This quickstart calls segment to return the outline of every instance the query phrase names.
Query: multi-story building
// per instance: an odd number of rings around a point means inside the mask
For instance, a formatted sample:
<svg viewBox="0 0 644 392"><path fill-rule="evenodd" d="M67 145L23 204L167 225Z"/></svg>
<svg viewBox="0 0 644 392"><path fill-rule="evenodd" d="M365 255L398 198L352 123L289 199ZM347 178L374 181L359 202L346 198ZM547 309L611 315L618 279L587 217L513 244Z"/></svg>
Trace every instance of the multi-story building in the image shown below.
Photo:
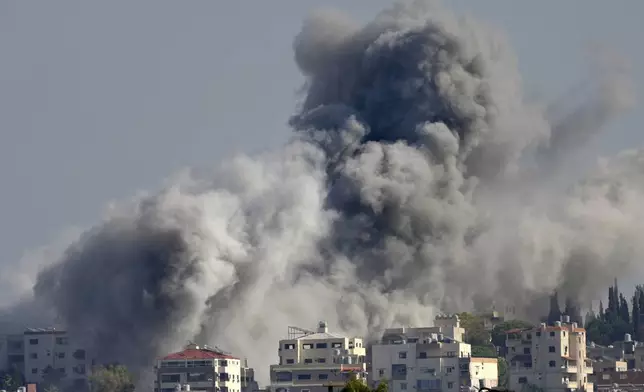
<svg viewBox="0 0 644 392"><path fill-rule="evenodd" d="M608 357L602 357L598 358L591 358L594 375L595 374L605 372L624 372L628 370L626 361L621 360Z"/></svg>
<svg viewBox="0 0 644 392"><path fill-rule="evenodd" d="M521 391L528 387L540 388L544 391L552 392L576 390L592 391L593 385L588 376L593 372L591 360L586 356L586 331L575 323L568 323L566 318L563 322L556 322L554 326L548 326L544 323L533 329L508 331L506 343L508 350L506 357L508 362L509 382L509 390Z"/></svg>
<svg viewBox="0 0 644 392"><path fill-rule="evenodd" d="M53 328L39 329L30 328L25 331L23 335L24 359L24 376L28 383L42 384L44 382L54 382L62 386L72 386L76 389L81 390L87 387L89 374L93 365L93 361L87 353L85 349L76 345L64 330L58 330Z"/></svg>
<svg viewBox="0 0 644 392"><path fill-rule="evenodd" d="M496 358L471 358L471 345L462 342L465 331L461 326L457 315L441 315L436 317L434 327L410 328L394 328L385 330L381 342L372 346L372 374L369 381L373 385L385 379L388 383L389 392L397 392L412 390L458 391L463 387L478 386L493 387L498 385L498 362Z"/></svg>
<svg viewBox="0 0 644 392"><path fill-rule="evenodd" d="M17 372L24 376L26 383L33 384L54 383L61 387L68 387L72 386L79 391L85 389L88 385L88 378L93 362L85 350L71 341L66 331L53 328L28 328L21 334L9 334L0 336L0 370Z"/></svg>
<svg viewBox="0 0 644 392"><path fill-rule="evenodd" d="M244 384L242 377L242 364L241 360L219 349L206 346L201 347L195 344L190 344L182 351L170 354L157 361L155 387L155 392L175 392L177 385L186 390L188 385L190 391L207 392L241 392ZM253 374L252 369L246 368L245 375Z"/></svg>
<svg viewBox="0 0 644 392"><path fill-rule="evenodd" d="M644 391L644 372L638 371L634 371L618 372L611 371L607 372L596 373L596 380L595 388L596 392L639 392Z"/></svg>
<svg viewBox="0 0 644 392"><path fill-rule="evenodd" d="M366 365L365 361L366 349L361 338L345 336L329 332L326 322L319 322L317 332L296 327L289 327L287 339L280 340L278 350L279 364L270 366L271 390L277 392L327 392L329 387L334 388L342 388L352 375L364 380L366 376Z"/></svg>

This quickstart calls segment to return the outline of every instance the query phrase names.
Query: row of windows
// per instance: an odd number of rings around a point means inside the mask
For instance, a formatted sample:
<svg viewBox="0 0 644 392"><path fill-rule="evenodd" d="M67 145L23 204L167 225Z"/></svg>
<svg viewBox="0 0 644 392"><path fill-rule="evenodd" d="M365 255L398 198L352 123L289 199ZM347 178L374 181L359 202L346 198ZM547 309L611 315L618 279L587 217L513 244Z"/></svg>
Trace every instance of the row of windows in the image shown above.
<svg viewBox="0 0 644 392"><path fill-rule="evenodd" d="M293 380L293 375L291 372L283 371L275 373L276 381L281 382L288 382ZM312 380L312 374L298 374L296 378L299 380ZM328 380L329 376L330 375L322 373L317 375L317 380Z"/></svg>
<svg viewBox="0 0 644 392"><path fill-rule="evenodd" d="M72 367L73 373L76 374L82 375L86 374L86 370L85 365L80 365ZM59 375L64 376L67 374L66 370L67 369L63 367L61 368L56 369L56 371ZM31 368L31 374L38 374L40 373L44 375L45 371L44 368L41 372L38 368Z"/></svg>
<svg viewBox="0 0 644 392"><path fill-rule="evenodd" d="M213 376L206 373L187 373L187 382L205 382L213 380ZM161 383L180 383L181 378L181 374L161 374ZM221 382L227 381L240 382L240 376L235 374L220 373L218 378Z"/></svg>
<svg viewBox="0 0 644 392"><path fill-rule="evenodd" d="M193 360L179 361L175 361L169 360L171 361L163 361L161 364L162 367L206 367L219 366L224 367L228 366L228 360ZM236 361L231 361L235 364L236 364Z"/></svg>
<svg viewBox="0 0 644 392"><path fill-rule="evenodd" d="M320 343L307 343L302 345L303 350L304 349L327 349L328 347L328 343L324 342ZM343 348L343 343L341 342L332 342L331 344L331 348ZM294 350L296 345L291 343L287 344L284 344L284 349L287 350ZM350 346L351 349L354 346Z"/></svg>
<svg viewBox="0 0 644 392"><path fill-rule="evenodd" d="M75 359L80 360L84 360L86 356L85 350L76 350L72 355ZM54 353L55 357L59 359L63 359L67 357L65 352L56 352L58 353ZM30 359L38 359L38 353L30 353L29 356ZM51 351L47 349L46 355L47 357L51 356Z"/></svg>
<svg viewBox="0 0 644 392"><path fill-rule="evenodd" d="M56 337L55 339L55 343L58 345L67 345L68 343L68 338L66 337ZM38 345L39 343L39 339L37 338L33 338L29 339L29 344L32 345Z"/></svg>
<svg viewBox="0 0 644 392"><path fill-rule="evenodd" d="M430 389L436 389L440 388L440 380L418 380L417 384L416 389L423 389L421 388ZM402 383L400 383L400 390L407 390L409 385L405 382ZM453 389L454 387L454 382L448 382L447 384L447 388L449 389ZM438 381L438 383L435 382Z"/></svg>
<svg viewBox="0 0 644 392"><path fill-rule="evenodd" d="M392 364L392 373L396 373L398 375L407 375L407 366L403 364ZM418 372L425 374L431 374L436 375L436 368L420 367ZM454 366L448 366L444 368L446 373L450 373L454 372L455 368ZM385 373L385 369L378 369L379 377L383 377Z"/></svg>
<svg viewBox="0 0 644 392"><path fill-rule="evenodd" d="M398 354L399 359L407 359L407 352L405 351L400 351ZM427 352L418 352L418 358L420 359L424 359L428 358L428 356ZM450 351L446 352L446 357L456 357L456 351ZM461 356L465 356L463 352Z"/></svg>

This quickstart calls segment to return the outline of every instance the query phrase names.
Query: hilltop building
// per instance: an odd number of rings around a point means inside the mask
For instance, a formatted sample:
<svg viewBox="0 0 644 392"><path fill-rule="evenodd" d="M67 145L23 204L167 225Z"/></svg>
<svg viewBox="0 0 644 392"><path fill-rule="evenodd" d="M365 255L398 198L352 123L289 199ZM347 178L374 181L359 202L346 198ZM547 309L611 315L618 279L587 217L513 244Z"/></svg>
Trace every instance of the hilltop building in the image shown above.
<svg viewBox="0 0 644 392"><path fill-rule="evenodd" d="M408 328L392 328L385 331L380 342L372 346L372 372L369 384L375 385L382 380L387 380L390 392L401 392L412 390L458 391L462 388L477 387L494 387L498 385L498 358L471 358L471 346L463 341L465 330L461 327L458 315L440 315L435 318L434 327Z"/></svg>
<svg viewBox="0 0 644 392"><path fill-rule="evenodd" d="M254 372L252 368L248 368L246 362L234 356L215 347L201 346L191 343L182 351L170 354L157 361L155 387L155 392L175 392L177 387L186 390L201 392L243 392L256 390L257 385L254 379Z"/></svg>
<svg viewBox="0 0 644 392"><path fill-rule="evenodd" d="M275 392L327 392L330 387L338 390L343 388L351 375L366 380L366 365L365 361L366 349L361 338L344 336L339 334L329 332L326 322L321 321L316 331L307 330L297 327L288 327L288 339L280 340L278 351L279 363L270 367L271 390Z"/></svg>
<svg viewBox="0 0 644 392"><path fill-rule="evenodd" d="M562 321L558 321L552 326L548 326L544 323L535 328L523 330L511 330L507 332L506 345L508 349L506 358L508 363L509 381L508 389L520 391L528 387L539 388L544 391L552 392L576 390L583 390L587 392L592 392L593 385L589 378L593 371L591 360L586 356L586 331L575 323L570 323L568 318L564 316Z"/></svg>

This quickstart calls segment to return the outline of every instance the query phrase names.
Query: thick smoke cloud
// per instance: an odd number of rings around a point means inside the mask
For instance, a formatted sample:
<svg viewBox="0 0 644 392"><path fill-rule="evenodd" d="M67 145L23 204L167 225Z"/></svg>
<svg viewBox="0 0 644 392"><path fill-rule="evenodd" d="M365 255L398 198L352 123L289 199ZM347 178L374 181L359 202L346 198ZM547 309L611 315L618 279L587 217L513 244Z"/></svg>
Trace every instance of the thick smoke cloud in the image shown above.
<svg viewBox="0 0 644 392"><path fill-rule="evenodd" d="M644 195L644 152L628 152L604 163L586 181L571 181L565 189L551 185L572 150L583 148L587 140L632 102L625 83L608 69L587 83L597 85L596 93L553 123L542 106L525 103L515 57L502 33L469 18L459 18L431 5L393 6L363 28L332 12L313 13L294 42L295 59L307 81L303 103L291 122L293 137L282 149L254 157L238 156L205 176L185 175L158 194L145 195L113 209L107 217L69 246L57 262L39 275L34 296L50 303L71 331L92 347L104 361L119 360L139 371L149 368L154 358L195 338L250 357L262 380L267 378L268 364L277 362L277 340L284 337L287 325L313 326L320 318L347 332L371 336L394 324L428 324L436 312L483 308L501 300L532 316L541 299L557 288L582 300L619 275L639 272L637 261L644 253L638 234L644 221L644 210L638 202Z"/></svg>

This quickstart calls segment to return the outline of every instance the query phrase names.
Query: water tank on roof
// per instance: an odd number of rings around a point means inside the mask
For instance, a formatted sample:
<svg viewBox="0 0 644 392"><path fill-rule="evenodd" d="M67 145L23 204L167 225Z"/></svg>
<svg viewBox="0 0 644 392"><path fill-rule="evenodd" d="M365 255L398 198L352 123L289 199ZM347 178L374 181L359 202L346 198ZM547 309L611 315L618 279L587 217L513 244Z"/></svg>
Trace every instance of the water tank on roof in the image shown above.
<svg viewBox="0 0 644 392"><path fill-rule="evenodd" d="M631 342L632 340L631 334L627 334L629 333L625 334L624 339L625 342Z"/></svg>
<svg viewBox="0 0 644 392"><path fill-rule="evenodd" d="M320 333L324 333L328 332L328 326L326 322L327 321L320 321L318 325L318 332Z"/></svg>
<svg viewBox="0 0 644 392"><path fill-rule="evenodd" d="M184 385L184 391L185 391L189 392L190 390L190 386L191 385L188 384Z"/></svg>
<svg viewBox="0 0 644 392"><path fill-rule="evenodd" d="M563 326L562 325L561 321L556 321L555 324L555 326L559 327Z"/></svg>

